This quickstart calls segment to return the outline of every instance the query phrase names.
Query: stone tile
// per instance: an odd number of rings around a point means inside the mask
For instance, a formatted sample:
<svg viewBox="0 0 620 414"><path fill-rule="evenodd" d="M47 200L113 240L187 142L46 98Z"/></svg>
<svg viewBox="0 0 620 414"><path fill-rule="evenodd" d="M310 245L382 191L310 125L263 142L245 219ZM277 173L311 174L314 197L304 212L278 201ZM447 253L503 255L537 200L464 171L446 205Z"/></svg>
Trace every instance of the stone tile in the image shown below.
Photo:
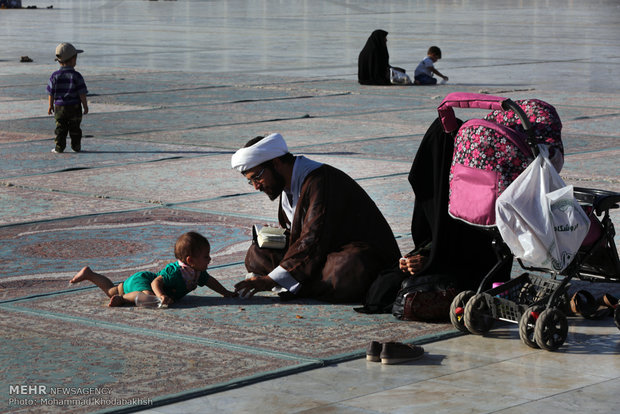
<svg viewBox="0 0 620 414"><path fill-rule="evenodd" d="M540 366L527 363L523 358L507 360L483 367L472 369L468 371L442 377L436 380L444 387L457 387L477 391L482 388L497 395L510 396L517 398L537 399L546 397L560 393L574 390L600 382L602 378L591 373L577 372L558 368L554 368L549 365Z"/></svg>
<svg viewBox="0 0 620 414"><path fill-rule="evenodd" d="M620 403L620 398L618 392L618 383L617 379L605 381L581 388L568 393L563 393L547 398L545 398L518 406L505 409L502 413L513 414L529 413L554 414L559 412L580 414L585 412L595 414L605 414L613 412Z"/></svg>
<svg viewBox="0 0 620 414"><path fill-rule="evenodd" d="M481 383L476 383L477 387L468 387L461 383L448 384L431 380L400 387L384 392L345 401L340 404L367 409L373 412L395 414L416 412L451 413L457 412L480 413L493 412L509 406L523 404L529 400L499 393L494 390L490 390Z"/></svg>

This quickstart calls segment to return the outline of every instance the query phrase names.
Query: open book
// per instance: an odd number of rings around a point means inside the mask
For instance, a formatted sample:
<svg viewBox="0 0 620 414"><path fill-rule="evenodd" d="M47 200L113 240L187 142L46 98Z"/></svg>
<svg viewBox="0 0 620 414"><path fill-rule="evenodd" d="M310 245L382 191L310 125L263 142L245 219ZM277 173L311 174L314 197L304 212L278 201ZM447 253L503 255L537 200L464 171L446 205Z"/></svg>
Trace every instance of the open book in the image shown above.
<svg viewBox="0 0 620 414"><path fill-rule="evenodd" d="M260 248L271 248L280 249L285 247L286 243L286 238L285 234L286 229L278 227L263 226L257 225L253 225L253 238Z"/></svg>

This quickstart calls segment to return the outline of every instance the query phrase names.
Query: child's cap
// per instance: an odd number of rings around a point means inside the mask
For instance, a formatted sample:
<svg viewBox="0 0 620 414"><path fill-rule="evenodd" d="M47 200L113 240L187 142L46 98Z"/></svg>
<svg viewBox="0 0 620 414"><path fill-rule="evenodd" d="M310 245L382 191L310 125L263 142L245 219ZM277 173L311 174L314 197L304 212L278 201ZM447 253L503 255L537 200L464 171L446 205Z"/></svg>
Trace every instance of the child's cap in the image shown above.
<svg viewBox="0 0 620 414"><path fill-rule="evenodd" d="M70 43L60 43L56 48L55 54L56 56L55 60L62 63L67 61L79 53L83 53L84 51L76 48Z"/></svg>

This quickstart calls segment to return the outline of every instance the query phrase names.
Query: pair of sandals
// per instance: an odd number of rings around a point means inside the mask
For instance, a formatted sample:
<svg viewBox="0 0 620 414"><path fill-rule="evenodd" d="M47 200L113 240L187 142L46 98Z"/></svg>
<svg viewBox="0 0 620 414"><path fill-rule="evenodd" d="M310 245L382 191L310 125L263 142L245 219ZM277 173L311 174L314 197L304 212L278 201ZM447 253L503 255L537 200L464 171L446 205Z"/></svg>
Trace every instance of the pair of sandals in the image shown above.
<svg viewBox="0 0 620 414"><path fill-rule="evenodd" d="M580 315L587 319L601 319L613 315L616 326L620 329L620 302L617 298L607 292L597 299L589 292L585 290L579 290L573 294L570 300L570 310L575 315Z"/></svg>

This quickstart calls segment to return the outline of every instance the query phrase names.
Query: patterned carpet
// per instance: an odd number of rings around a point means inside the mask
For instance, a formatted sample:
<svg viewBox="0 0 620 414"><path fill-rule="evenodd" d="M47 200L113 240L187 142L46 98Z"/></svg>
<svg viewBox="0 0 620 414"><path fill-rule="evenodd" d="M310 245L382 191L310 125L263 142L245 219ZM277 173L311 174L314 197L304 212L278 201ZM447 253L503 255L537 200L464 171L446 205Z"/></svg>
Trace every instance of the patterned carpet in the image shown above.
<svg viewBox="0 0 620 414"><path fill-rule="evenodd" d="M390 315L366 315L353 312L351 305L331 305L308 300L283 302L268 293L250 300L221 298L203 286L167 310L131 307L109 308L104 294L98 288L84 288L1 301L0 308L2 333L0 339L5 379L8 384L52 384L56 387L91 388L108 393L104 395L59 395L54 398L67 400L67 412L89 412L93 410L93 398L106 399L105 409L116 409L117 402L127 401L126 408L138 409L141 400L154 405L214 392L227 388L362 356L367 343L372 340L394 340L424 342L455 333L450 325L400 322ZM229 286L244 272L241 265L213 269L212 275ZM11 400L4 387L0 392L3 403ZM41 412L54 412L58 407L38 407ZM3 405L0 410L11 410L11 405Z"/></svg>
<svg viewBox="0 0 620 414"><path fill-rule="evenodd" d="M264 375L304 368L314 362L301 359L285 358L233 347L214 344L200 338L180 335L171 336L165 329L158 329L161 312L131 308L132 314L119 310L115 316L120 323L103 323L90 321L82 317L71 318L57 311L71 304L74 294L59 298L56 311L44 315L32 309L9 310L2 304L2 333L0 340L3 348L2 359L5 381L9 384L38 384L82 390L95 389L100 395L47 394L42 398L63 400L64 404L39 404L36 412L58 412L59 405L66 406L64 412L91 412L98 409L122 408L126 406L137 408L165 398L173 399L180 394L194 394L199 391L214 391L235 382L250 381L256 374ZM0 410L15 412L11 407L7 388L3 387ZM150 319L153 329L139 329L131 326L134 319ZM105 311L103 307L94 305L94 311ZM125 325L121 322L124 318L130 318ZM96 399L106 400L100 403Z"/></svg>
<svg viewBox="0 0 620 414"><path fill-rule="evenodd" d="M238 254L248 248L252 220L210 214L161 208L154 208L118 213L87 215L68 219L0 227L0 240L3 244L2 263L4 271L0 279L2 300L30 295L31 288L38 294L69 288L68 281L82 267L87 266L110 277L113 281L120 281L138 270L157 270L174 259L173 247L177 237L184 232L193 230L205 235L210 241L215 265L224 265L237 262L243 258ZM18 256L21 260L10 260Z"/></svg>
<svg viewBox="0 0 620 414"><path fill-rule="evenodd" d="M249 243L252 210L246 214L228 215L159 207L29 223L0 227L0 239L3 245L2 265L5 271L0 278L0 315L3 376L7 384L32 384L76 390L92 389L104 395L79 394L43 395L36 412L56 412L60 405L68 412L131 410L215 392L224 389L363 356L367 343L372 340L427 341L455 333L451 325L401 322L390 315L364 315L352 311L353 305L332 305L309 300L283 302L275 295L266 293L249 300L223 298L203 286L167 310L130 307L109 308L107 296L88 282L70 286L68 281L80 268L86 265L118 282L138 270L156 270L173 259L172 247L177 236L184 231L195 230L205 234L211 242L213 261L210 273L229 288L244 277L243 254ZM27 410L27 406L11 404L15 396L5 386L0 391L0 411ZM376 188L387 188L378 181ZM227 210L216 202L216 209Z"/></svg>
<svg viewBox="0 0 620 414"><path fill-rule="evenodd" d="M138 270L157 270L173 259L173 243L181 233L195 229L211 241L213 261L210 273L229 288L244 277L243 256L249 244L252 223L274 223L278 205L252 189L242 177L230 168L230 155L252 137L268 132L281 131L292 151L332 165L350 174L373 198L392 227L402 252L412 249L410 226L414 199L407 176L420 141L437 114L436 107L449 91L480 92L479 86L448 85L440 88L403 88L369 87L345 80L253 77L240 84L233 74L191 74L186 80L168 72L124 72L122 79L107 72L90 74L92 112L84 119L83 153L51 154L52 118L41 115L40 82L31 74L7 75L0 93L0 153L0 266L1 366L0 412L58 412L129 411L221 390L363 356L369 340L397 340L421 343L456 334L450 325L398 321L391 315L355 314L352 305L331 305L310 301L281 302L270 293L248 300L222 298L203 286L169 309L108 308L106 296L87 283L70 287L68 280L85 265L119 282ZM514 99L537 97L556 105L563 122L566 160L562 176L575 185L619 191L617 134L618 96L610 93L584 99L557 92L487 90ZM45 394L58 400L32 406L12 401L18 384L95 391L100 394ZM457 116L468 120L486 113L458 109ZM619 222L620 213L614 210L612 220ZM49 76L46 69L37 79ZM159 106L165 95L166 107Z"/></svg>

